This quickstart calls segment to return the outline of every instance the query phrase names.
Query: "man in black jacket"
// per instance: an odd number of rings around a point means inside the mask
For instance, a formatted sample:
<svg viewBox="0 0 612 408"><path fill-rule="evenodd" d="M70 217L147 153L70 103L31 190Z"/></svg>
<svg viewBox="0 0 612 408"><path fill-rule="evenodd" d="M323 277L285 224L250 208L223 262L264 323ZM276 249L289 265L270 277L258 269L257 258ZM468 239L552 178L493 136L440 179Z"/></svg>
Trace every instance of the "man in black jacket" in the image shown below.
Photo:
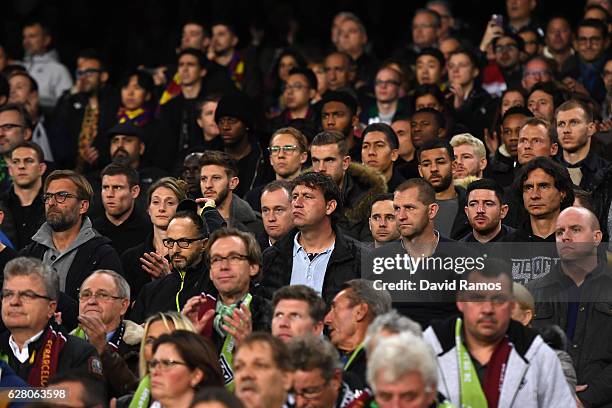
<svg viewBox="0 0 612 408"><path fill-rule="evenodd" d="M415 263L415 259L442 258L455 255L456 249L452 240L446 238L434 229L434 221L438 214L438 205L435 201L435 190L428 182L420 178L412 178L401 184L395 191L393 201L396 219L401 237L399 241L389 243L373 251L372 260L401 257L406 260L410 258L409 267L404 263L380 272L375 269L376 263L364 273L364 278L389 282L394 279L412 279L412 283L417 284L414 290L393 292L394 307L401 313L420 323L422 327L427 327L433 320L458 313L453 296L445 291L419 291L420 283L416 280L427 280L441 282L454 280L457 276L453 270L421 267Z"/></svg>
<svg viewBox="0 0 612 408"><path fill-rule="evenodd" d="M555 224L560 211L574 204L574 191L568 171L549 157L537 157L520 168L513 185L512 189L515 196L515 202L519 203L523 219L517 224L518 229L506 237L504 241L525 244L512 246L512 273L515 281L526 283L530 280L544 276L559 259L557 252L554 246L556 229Z"/></svg>
<svg viewBox="0 0 612 408"><path fill-rule="evenodd" d="M45 387L53 376L72 369L79 369L95 375L102 381L102 366L95 348L84 340L56 331L50 322L56 311L59 294L59 280L57 274L52 271L50 267L35 259L21 257L10 261L5 268L2 292L2 319L8 330L0 338L0 357L31 387Z"/></svg>
<svg viewBox="0 0 612 408"><path fill-rule="evenodd" d="M86 216L93 193L91 186L84 177L70 170L56 170L45 179L43 199L45 203L46 221L32 238L32 242L21 251L22 255L40 259L58 274L60 281L60 290L67 295L66 301L70 301L70 306L60 301L59 310L63 312L62 318L65 325L72 329L76 324L78 290L84 280L96 269L109 269L122 273L121 262L109 239L100 235L93 228L90 219Z"/></svg>
<svg viewBox="0 0 612 408"><path fill-rule="evenodd" d="M460 240L466 242L477 242L484 244L491 242L503 241L506 236L515 230L501 223L508 212L508 205L503 202L503 189L494 180L488 179L479 179L469 184L467 190L467 198L464 210L473 229Z"/></svg>
<svg viewBox="0 0 612 408"><path fill-rule="evenodd" d="M612 335L612 323L610 307L612 288L612 277L605 258L599 249L603 235L595 215L585 208L569 207L560 213L556 222L556 243L561 259L549 274L542 278L530 282L528 286L536 301L536 309L534 326L540 327L552 324L559 325L567 336L569 343L569 352L572 358L578 379L577 396L583 406L596 407L609 406L612 401L612 350L609 346L609 340Z"/></svg>
<svg viewBox="0 0 612 408"><path fill-rule="evenodd" d="M151 224L148 218L136 204L136 200L141 193L138 174L133 168L116 163L111 163L101 171L101 192L104 212L93 220L94 229L110 239L118 254L122 254L126 250L132 247L151 231Z"/></svg>
<svg viewBox="0 0 612 408"><path fill-rule="evenodd" d="M199 215L185 204L181 203L177 208L177 212L168 225L167 236L164 240L164 244L167 248L172 268L170 273L145 285L141 290L134 304L129 318L136 323L142 323L150 316L158 312L174 311L179 312L190 298L203 292L210 293L213 288L210 282L209 269L204 259L204 252L208 234L207 226Z"/></svg>
<svg viewBox="0 0 612 408"><path fill-rule="evenodd" d="M337 186L330 177L320 173L305 173L294 179L292 194L292 213L297 230L291 231L264 252L263 270L265 290L270 292L289 284L303 284L312 288L323 296L326 301L330 301L346 281L360 277L362 248L359 243L343 235L334 225L334 214L341 209L340 193Z"/></svg>
<svg viewBox="0 0 612 408"><path fill-rule="evenodd" d="M342 209L335 212L339 218L338 226L349 236L360 241L368 241L372 239L367 222L369 215L372 201L376 195L386 193L387 189L384 177L373 169L368 168L360 163L352 163L348 151L348 143L341 133L333 131L324 131L315 136L311 145L311 151L313 171L328 175L336 184L340 190L342 198Z"/></svg>
<svg viewBox="0 0 612 408"><path fill-rule="evenodd" d="M31 238L45 220L44 202L42 198L42 178L47 168L44 158L42 149L35 143L28 141L18 145L11 151L8 169L14 184L0 198L4 208L5 217L1 227L11 240L14 246L18 250L30 243Z"/></svg>

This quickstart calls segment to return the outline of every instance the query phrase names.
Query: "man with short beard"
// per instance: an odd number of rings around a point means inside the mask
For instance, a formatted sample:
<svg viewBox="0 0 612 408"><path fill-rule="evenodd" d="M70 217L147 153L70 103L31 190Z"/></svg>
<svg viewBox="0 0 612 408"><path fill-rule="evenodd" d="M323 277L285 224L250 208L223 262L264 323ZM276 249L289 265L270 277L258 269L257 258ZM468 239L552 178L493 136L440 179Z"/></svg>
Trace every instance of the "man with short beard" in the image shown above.
<svg viewBox="0 0 612 408"><path fill-rule="evenodd" d="M341 132L345 137L349 151L349 155L353 161L359 162L361 159L361 140L356 137L353 130L359 125L359 118L357 115L358 104L356 98L346 92L336 91L330 91L325 94L321 104L322 108L321 113L321 123L323 130Z"/></svg>
<svg viewBox="0 0 612 408"><path fill-rule="evenodd" d="M442 235L434 226L435 221L439 216L438 212L439 206L436 202L436 192L430 183L422 178L414 178L406 181L397 188L394 194L393 203L396 221L400 234L400 240L388 244L373 251L372 257L376 258L379 254L404 254L408 256L415 254L422 258L434 257L439 258L449 255L449 244L454 241ZM448 292L444 291L423 293L418 291L410 293L410 297L398 297L394 299L393 307L402 314L409 317L417 322L424 328L429 326L433 320L458 314L455 303L449 302ZM431 270L417 266L418 270L409 276L420 279L425 275L437 281L452 280L457 276L454 271ZM407 274L402 269L402 280ZM426 301L419 301L426 295Z"/></svg>
<svg viewBox="0 0 612 408"><path fill-rule="evenodd" d="M250 207L248 203L236 195L234 191L240 182L236 161L232 159L229 155L223 152L213 151L208 151L203 153L200 159L200 185L203 198L213 199L216 207L220 214L227 223L229 227L233 227L246 232L250 232L256 235L264 232L263 224L260 213L256 212Z"/></svg>
<svg viewBox="0 0 612 408"><path fill-rule="evenodd" d="M254 61L253 54L237 50L237 45L239 40L235 27L228 22L222 21L218 21L211 24L212 34L211 43L209 49L209 58L218 64L226 68L230 77L237 89L244 91L251 98L256 99L260 96L262 89L262 82L261 73L256 62Z"/></svg>
<svg viewBox="0 0 612 408"><path fill-rule="evenodd" d="M60 290L75 302L78 298L78 290L83 281L96 269L108 269L123 273L119 257L110 240L95 231L89 218L86 214L93 195L92 187L84 177L69 170L56 170L47 177L44 184L44 196L46 221L32 237L32 242L21 251L21 255L40 259L51 267L59 276ZM76 319L76 315L72 316L62 315L65 326L70 327L69 317Z"/></svg>
<svg viewBox="0 0 612 408"><path fill-rule="evenodd" d="M11 152L8 162L8 169L13 181L13 186L0 197L5 216L2 225L2 230L7 234L17 251L29 243L32 236L45 221L44 203L42 199L42 177L47 167L43 158L43 151L37 144L30 142L23 142L15 147Z"/></svg>
<svg viewBox="0 0 612 408"><path fill-rule="evenodd" d="M482 243L502 241L505 236L514 231L514 229L502 224L502 221L508 212L508 205L503 203L503 190L494 180L488 179L479 179L469 184L467 191L467 204L464 209L473 230L460 240L466 242L478 242Z"/></svg>
<svg viewBox="0 0 612 408"><path fill-rule="evenodd" d="M133 169L137 171L138 179L138 184L141 192L146 192L153 183L157 180L168 175L167 172L157 167L147 165L143 159L147 146L142 127L136 125L130 121L125 121L114 126L107 132L107 136L110 141L110 156L113 162ZM90 204L90 215L94 218L101 216L104 211L101 195L95 195L93 200ZM85 175L95 191L100 191L102 187L101 184L101 176L99 171L95 171ZM146 194L140 194L137 198L137 205L141 208L146 208L148 204L146 201Z"/></svg>
<svg viewBox="0 0 612 408"><path fill-rule="evenodd" d="M143 212L136 205L136 201L141 191L138 183L139 179L138 174L134 169L115 163L111 163L103 169L102 174L101 192L104 214L94 219L93 224L96 230L105 236L111 239L113 246L119 254L132 247L150 232L151 224L144 216Z"/></svg>
<svg viewBox="0 0 612 408"><path fill-rule="evenodd" d="M209 276L209 269L204 259L204 253L209 233L208 228L201 217L196 213L197 205L191 200L184 200L177 207L176 213L168 224L167 235L163 242L168 249L168 255L172 269L168 274L146 284L141 290L134 304L129 318L139 324L144 322L148 317L160 312L173 311L180 312L189 299L202 293L211 293L214 289Z"/></svg>
<svg viewBox="0 0 612 408"><path fill-rule="evenodd" d="M529 282L528 288L536 300L536 316L533 323L538 328L556 324L566 333L570 345L569 351L577 376L577 396L581 406L607 406L612 400L609 372L611 367L609 357L612 351L608 346L612 329L612 325L608 316L601 313L599 305L609 300L609 294L612 289L612 281L608 264L601 248L603 234L595 214L585 208L569 207L562 211L557 218L555 227L556 246L561 259L546 277Z"/></svg>
<svg viewBox="0 0 612 408"><path fill-rule="evenodd" d="M452 171L454 156L453 149L447 142L440 140L433 140L423 144L417 152L419 163L419 171L423 179L429 183L435 190L435 200L439 207L438 214L435 224L437 230L443 236L455 239L461 239L469 230L469 225L463 208L466 200L464 189L453 184Z"/></svg>
<svg viewBox="0 0 612 408"><path fill-rule="evenodd" d="M587 104L577 100L569 100L560 105L555 112L555 120L559 142L562 151L558 161L567 168L574 184L587 191L592 191L598 181L596 174L609 166L609 162L603 159L592 150L592 137L596 130L596 125L593 119L593 112Z"/></svg>

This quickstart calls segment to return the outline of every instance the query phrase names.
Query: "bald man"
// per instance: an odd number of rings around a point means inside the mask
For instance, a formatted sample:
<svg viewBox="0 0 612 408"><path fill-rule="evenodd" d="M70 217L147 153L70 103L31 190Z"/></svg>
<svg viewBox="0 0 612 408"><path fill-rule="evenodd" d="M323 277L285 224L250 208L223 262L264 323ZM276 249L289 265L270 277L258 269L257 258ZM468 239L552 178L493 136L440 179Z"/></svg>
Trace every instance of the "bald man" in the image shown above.
<svg viewBox="0 0 612 408"><path fill-rule="evenodd" d="M556 221L555 234L560 261L545 277L529 282L528 288L534 296L536 303L536 310L533 325L539 327L554 324L559 325L566 333L569 344L569 352L574 363L578 381L576 391L579 402L585 407L606 406L612 402L612 349L609 345L609 340L612 336L612 319L609 306L612 299L612 275L608 269L605 255L600 255L598 248L602 239L602 233L597 219L591 211L582 207L568 207L560 213Z"/></svg>

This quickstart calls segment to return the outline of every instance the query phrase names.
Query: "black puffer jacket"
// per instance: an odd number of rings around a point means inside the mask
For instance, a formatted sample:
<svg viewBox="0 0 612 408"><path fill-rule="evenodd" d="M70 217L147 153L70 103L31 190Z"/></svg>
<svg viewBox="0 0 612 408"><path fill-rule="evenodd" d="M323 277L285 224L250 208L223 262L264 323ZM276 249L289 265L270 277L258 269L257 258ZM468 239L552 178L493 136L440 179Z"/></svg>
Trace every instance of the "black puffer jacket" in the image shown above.
<svg viewBox="0 0 612 408"><path fill-rule="evenodd" d="M365 249L360 243L339 233L338 229L334 229L336 236L335 246L328 263L323 284L322 297L328 304L339 291L342 284L349 280L361 277L361 260L362 254ZM295 229L265 250L263 254L263 291L270 300L274 291L283 286L290 284L293 264L293 249L294 237L299 230Z"/></svg>
<svg viewBox="0 0 612 408"><path fill-rule="evenodd" d="M162 278L158 279L146 284L141 290L135 302L130 315L130 320L140 324L144 322L148 317L158 312L175 311L180 312L188 299L203 292L217 294L210 280L208 267L204 261L196 265L187 269L182 276L177 269L173 269L171 273Z"/></svg>
<svg viewBox="0 0 612 408"><path fill-rule="evenodd" d="M568 323L568 302L580 300L573 338L569 340L569 353L573 360L579 384L588 384L587 390L577 394L585 407L612 407L612 347L610 343L612 336L612 276L606 262L602 259L599 264L586 278L580 288L580 299L573 299L570 294L575 283L561 271L558 263L546 277L532 281L527 286L536 301L536 310L533 326L540 327L553 324L559 326L565 333Z"/></svg>

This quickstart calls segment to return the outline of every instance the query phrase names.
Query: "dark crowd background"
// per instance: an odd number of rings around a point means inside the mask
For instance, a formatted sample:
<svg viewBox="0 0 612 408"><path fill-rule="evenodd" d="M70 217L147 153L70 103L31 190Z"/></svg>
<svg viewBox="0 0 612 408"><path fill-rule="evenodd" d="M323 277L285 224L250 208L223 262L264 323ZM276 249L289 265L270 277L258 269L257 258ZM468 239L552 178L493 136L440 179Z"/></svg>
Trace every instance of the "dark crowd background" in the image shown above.
<svg viewBox="0 0 612 408"><path fill-rule="evenodd" d="M235 24L240 38L239 50L252 43L255 33L262 36L261 46L281 46L290 31L295 32L296 44L307 53L324 56L330 47L330 28L334 15L341 11L352 11L361 18L366 27L374 55L380 59L390 55L402 45L410 43L410 23L416 9L424 6L427 1L406 1L306 0L284 1L212 0L208 1L186 0L167 1L163 0L95 1L40 1L4 0L0 17L0 43L4 45L11 59L20 59L24 56L21 41L22 24L29 19L41 18L48 23L54 36L54 45L59 53L61 61L74 71L76 56L81 49L92 48L98 50L108 62L111 83L116 82L125 69L139 65L152 67L175 62L176 57L175 48L180 44L181 26L184 21L194 19L208 25L215 20L228 20ZM453 12L460 21L460 32L464 38L477 45L491 15L505 10L505 1L451 0ZM540 0L535 11L536 20L545 23L552 15L561 14L575 24L582 15L585 1Z"/></svg>

